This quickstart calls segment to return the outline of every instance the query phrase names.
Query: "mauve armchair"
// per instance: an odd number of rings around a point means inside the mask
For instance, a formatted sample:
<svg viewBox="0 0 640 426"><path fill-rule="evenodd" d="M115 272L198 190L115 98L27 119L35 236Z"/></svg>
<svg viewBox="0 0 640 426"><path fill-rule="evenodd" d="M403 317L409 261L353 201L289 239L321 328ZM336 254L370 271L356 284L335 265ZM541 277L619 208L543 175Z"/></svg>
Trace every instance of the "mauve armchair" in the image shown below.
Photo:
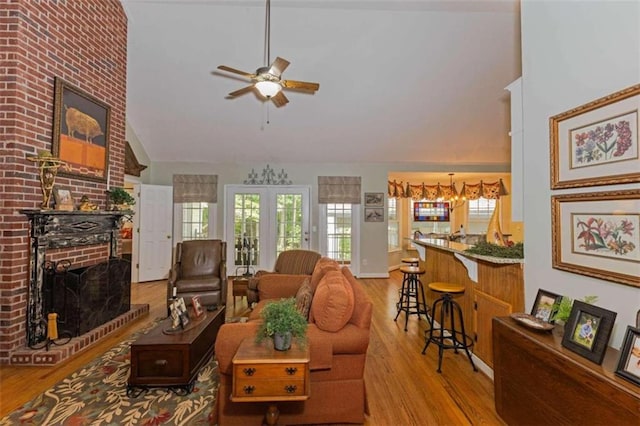
<svg viewBox="0 0 640 426"><path fill-rule="evenodd" d="M259 301L259 288L260 277L267 274L304 275L312 276L316 264L321 257L320 253L314 251L298 249L284 251L280 253L276 261L273 271L267 271L261 270L257 271L254 277L250 278L247 290L247 298L249 306Z"/></svg>

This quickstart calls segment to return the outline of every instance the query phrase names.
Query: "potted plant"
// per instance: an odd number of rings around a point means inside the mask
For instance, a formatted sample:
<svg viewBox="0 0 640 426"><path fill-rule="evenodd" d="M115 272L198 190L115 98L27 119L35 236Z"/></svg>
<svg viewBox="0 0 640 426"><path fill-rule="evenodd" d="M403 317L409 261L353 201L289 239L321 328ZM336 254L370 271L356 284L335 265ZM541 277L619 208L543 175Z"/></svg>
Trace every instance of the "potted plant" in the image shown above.
<svg viewBox="0 0 640 426"><path fill-rule="evenodd" d="M123 188L119 187L111 187L107 192L107 197L109 204L111 210L122 210L127 209L131 206L135 205L135 200L132 195Z"/></svg>
<svg viewBox="0 0 640 426"><path fill-rule="evenodd" d="M308 323L304 316L298 311L294 297L273 302L267 303L262 310L260 315L263 320L258 330L256 340L260 342L266 337L272 337L274 340L274 348L277 350L288 350L291 346L292 337L298 338L303 343L306 339L306 332Z"/></svg>

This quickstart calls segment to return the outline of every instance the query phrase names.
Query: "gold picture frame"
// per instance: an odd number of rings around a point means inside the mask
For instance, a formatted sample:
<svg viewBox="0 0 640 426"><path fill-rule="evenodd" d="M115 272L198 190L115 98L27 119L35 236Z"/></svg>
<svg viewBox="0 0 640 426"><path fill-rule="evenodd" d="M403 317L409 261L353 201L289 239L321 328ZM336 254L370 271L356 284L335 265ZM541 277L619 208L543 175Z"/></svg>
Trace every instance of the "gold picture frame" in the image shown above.
<svg viewBox="0 0 640 426"><path fill-rule="evenodd" d="M70 189L56 186L53 189L53 193L55 204L55 210L67 211L71 211L75 210L75 204L73 194Z"/></svg>
<svg viewBox="0 0 640 426"><path fill-rule="evenodd" d="M65 165L59 169L58 175L92 180L100 182L107 182L109 173L110 109L108 105L84 91L57 77L55 83L53 139L52 147L53 155L64 161Z"/></svg>
<svg viewBox="0 0 640 426"><path fill-rule="evenodd" d="M600 185L622 184L640 182L640 123L639 115L640 105L640 84L638 84L557 115L550 118L550 145L551 189L573 188Z"/></svg>
<svg viewBox="0 0 640 426"><path fill-rule="evenodd" d="M640 189L607 192L586 193L552 196L552 264L553 268L632 286L640 288Z"/></svg>

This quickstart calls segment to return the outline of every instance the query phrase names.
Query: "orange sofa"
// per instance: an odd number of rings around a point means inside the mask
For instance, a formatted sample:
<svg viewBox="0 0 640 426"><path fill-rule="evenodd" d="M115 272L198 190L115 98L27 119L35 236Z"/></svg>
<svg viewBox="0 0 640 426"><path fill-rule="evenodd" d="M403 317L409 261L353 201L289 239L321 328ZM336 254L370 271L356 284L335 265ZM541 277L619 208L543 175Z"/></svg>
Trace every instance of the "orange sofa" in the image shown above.
<svg viewBox="0 0 640 426"><path fill-rule="evenodd" d="M277 406L280 412L280 423L289 425L302 424L363 423L367 409L364 372L367 351L369 343L372 312L372 303L361 284L351 273L348 268L340 268L337 263L327 258L322 258L317 263L312 276L273 274L262 277L259 284L260 301L252 312L248 322L224 324L220 329L215 345L215 355L219 365L220 381L218 396L218 421L220 426L259 424L267 409L269 403L230 402L232 386L232 360L242 340L246 338L255 338L259 322L259 310L271 299L293 297L306 280L314 290L310 309L307 336L310 349L310 399L300 402L279 402Z"/></svg>

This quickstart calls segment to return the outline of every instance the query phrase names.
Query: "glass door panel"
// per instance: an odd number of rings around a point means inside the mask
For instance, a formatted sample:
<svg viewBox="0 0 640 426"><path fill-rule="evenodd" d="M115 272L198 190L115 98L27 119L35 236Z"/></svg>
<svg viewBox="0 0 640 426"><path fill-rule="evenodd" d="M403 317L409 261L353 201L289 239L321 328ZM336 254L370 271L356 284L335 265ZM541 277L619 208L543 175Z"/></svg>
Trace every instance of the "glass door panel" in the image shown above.
<svg viewBox="0 0 640 426"><path fill-rule="evenodd" d="M241 272L234 275L251 275L254 271L254 267L259 264L259 253L260 219L261 195L257 193L236 193L234 196L233 234L234 250L234 260L235 272Z"/></svg>
<svg viewBox="0 0 640 426"><path fill-rule="evenodd" d="M228 242L228 275L251 274L258 270L272 270L277 257L282 251L296 249L309 249L310 206L309 201L310 188L306 186L286 186L228 185L225 189L225 215L225 237Z"/></svg>
<svg viewBox="0 0 640 426"><path fill-rule="evenodd" d="M301 194L276 194L276 257L283 251L295 249L300 249L303 247L302 214L303 203Z"/></svg>

